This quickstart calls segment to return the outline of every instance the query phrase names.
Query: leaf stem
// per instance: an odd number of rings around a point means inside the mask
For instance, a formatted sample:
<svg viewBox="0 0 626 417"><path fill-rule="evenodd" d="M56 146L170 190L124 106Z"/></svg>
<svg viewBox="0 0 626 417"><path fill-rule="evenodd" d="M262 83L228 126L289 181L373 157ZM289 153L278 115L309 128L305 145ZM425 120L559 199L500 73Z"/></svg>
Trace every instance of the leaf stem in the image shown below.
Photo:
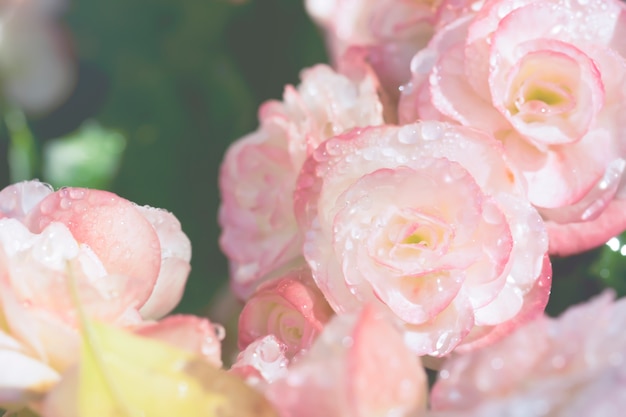
<svg viewBox="0 0 626 417"><path fill-rule="evenodd" d="M76 307L80 323L81 330L83 334L83 354L89 355L98 368L100 376L104 382L110 396L120 407L123 416L132 416L133 414L128 404L126 404L119 392L115 387L111 375L107 372L104 358L104 354L99 343L98 337L83 308L78 292L76 278L71 264L68 260L66 264L66 271L68 278L68 284L71 297Z"/></svg>
<svg viewBox="0 0 626 417"><path fill-rule="evenodd" d="M4 120L10 139L8 154L8 160L10 176L12 182L17 182L32 179L37 175L38 159L36 143L33 135L29 127L25 116L23 112L16 108L9 108L4 116Z"/></svg>

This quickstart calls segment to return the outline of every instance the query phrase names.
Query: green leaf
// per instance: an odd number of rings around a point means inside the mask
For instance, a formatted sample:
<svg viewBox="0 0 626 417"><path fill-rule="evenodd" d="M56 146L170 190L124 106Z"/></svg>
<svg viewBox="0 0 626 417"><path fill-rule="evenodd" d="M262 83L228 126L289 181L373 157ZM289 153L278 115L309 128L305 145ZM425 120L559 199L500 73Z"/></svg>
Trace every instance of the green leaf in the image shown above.
<svg viewBox="0 0 626 417"><path fill-rule="evenodd" d="M117 172L126 143L124 136L117 132L103 128L95 123L85 123L76 133L47 142L43 150L44 163L43 170L43 176L45 180L55 187L68 186L96 188L108 188Z"/></svg>
<svg viewBox="0 0 626 417"><path fill-rule="evenodd" d="M592 277L603 287L611 288L615 290L618 297L622 297L626 296L626 280L623 279L626 275L626 233L613 238L599 250L599 257L591 265L589 269Z"/></svg>

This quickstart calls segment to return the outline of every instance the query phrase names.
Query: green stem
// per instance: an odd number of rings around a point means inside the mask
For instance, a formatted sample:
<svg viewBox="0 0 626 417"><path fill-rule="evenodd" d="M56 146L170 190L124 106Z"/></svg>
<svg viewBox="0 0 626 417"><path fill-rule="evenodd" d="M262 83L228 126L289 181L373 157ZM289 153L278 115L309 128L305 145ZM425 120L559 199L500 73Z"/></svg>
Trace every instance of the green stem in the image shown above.
<svg viewBox="0 0 626 417"><path fill-rule="evenodd" d="M16 182L33 179L37 174L38 159L35 139L27 123L26 118L22 111L14 108L9 110L5 113L4 120L9 135L10 141L8 153L8 160L10 176L12 182Z"/></svg>

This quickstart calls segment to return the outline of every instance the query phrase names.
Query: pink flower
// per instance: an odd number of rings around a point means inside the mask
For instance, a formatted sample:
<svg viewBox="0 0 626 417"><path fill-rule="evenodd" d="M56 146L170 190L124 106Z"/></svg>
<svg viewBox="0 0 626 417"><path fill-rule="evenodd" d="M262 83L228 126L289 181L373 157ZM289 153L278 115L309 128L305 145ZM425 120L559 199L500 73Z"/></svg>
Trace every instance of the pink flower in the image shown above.
<svg viewBox="0 0 626 417"><path fill-rule="evenodd" d="M400 332L386 319L385 314L379 313L370 305L357 315L336 316L326 327L309 352L289 367L286 375L269 384L265 389L266 396L274 405L282 417L313 417L322 416L333 417L356 416L362 417L387 416L421 416L425 408L427 387L425 373L419 359L405 346Z"/></svg>
<svg viewBox="0 0 626 417"><path fill-rule="evenodd" d="M396 101L399 95L399 87L410 80L409 63L414 54L425 46L433 34L438 1L392 0L306 0L306 7L312 18L323 28L331 58L335 64L339 63L346 51L353 47L365 48L367 61L373 66L387 93Z"/></svg>
<svg viewBox="0 0 626 417"><path fill-rule="evenodd" d="M487 135L471 129L434 122L425 122L401 127L387 126L355 130L327 141L307 160L298 182L296 206L299 221L307 236L304 253L319 287L335 311L341 313L358 310L366 301L384 305L404 326L408 345L418 354L445 355L463 342L465 349L473 348L500 336L543 310L549 294L551 268L547 256L547 236L541 218L525 199L521 176L505 162L501 145Z"/></svg>
<svg viewBox="0 0 626 417"><path fill-rule="evenodd" d="M302 268L289 272L285 275L262 284L247 302L242 310L239 320L239 349L243 350L252 342L267 335L273 335L286 346L286 356L290 359L300 352L309 348L326 323L332 317L333 312L314 282L309 268Z"/></svg>
<svg viewBox="0 0 626 417"><path fill-rule="evenodd" d="M171 318L159 325L148 324L143 320L157 318L169 312L179 302L190 267L191 247L176 218L168 212L147 207L140 207L110 192L77 188L65 188L55 192L46 185L33 180L12 185L0 191L0 318L0 368L14 371L3 373L0 385L0 408L12 403L27 402L48 389L56 381L57 375L77 361L80 321L78 307L89 317L115 325L127 327L148 326L144 331L164 339L168 333L187 334L191 344L211 336L212 328L202 329L202 324L189 317ZM29 378L25 378L21 369L30 369ZM199 350L205 345L197 343Z"/></svg>
<svg viewBox="0 0 626 417"><path fill-rule="evenodd" d="M323 140L356 126L382 124L382 107L378 98L376 80L366 75L357 81L353 81L322 64L302 72L302 82L297 88L286 86L282 102L270 101L264 104L259 111L260 126L257 131L235 142L227 151L220 173L220 186L222 197L219 220L223 230L219 243L230 261L232 287L239 298L247 299L261 281L280 273L279 269L300 263L302 237L299 233L294 215L292 199L297 175L304 160Z"/></svg>
<svg viewBox="0 0 626 417"><path fill-rule="evenodd" d="M446 362L432 391L431 402L433 410L450 413L445 415L461 417L478 416L484 417L508 415L541 416L552 417L581 416L622 416L626 403L626 337L623 330L626 325L626 300L613 301L613 294L606 293L586 304L572 307L557 319L542 317L521 328L496 344L469 354L455 356Z"/></svg>
<svg viewBox="0 0 626 417"><path fill-rule="evenodd" d="M404 89L400 105L400 121L406 123L422 118L452 121L488 131L502 141L508 157L521 171L528 184L528 197L547 221L551 253L568 254L579 252L600 244L626 228L623 173L626 167L626 133L622 116L626 111L626 6L619 0L602 0L595 2L532 0L488 0L479 11L461 14L439 30L426 48L418 53L412 62L413 81Z"/></svg>

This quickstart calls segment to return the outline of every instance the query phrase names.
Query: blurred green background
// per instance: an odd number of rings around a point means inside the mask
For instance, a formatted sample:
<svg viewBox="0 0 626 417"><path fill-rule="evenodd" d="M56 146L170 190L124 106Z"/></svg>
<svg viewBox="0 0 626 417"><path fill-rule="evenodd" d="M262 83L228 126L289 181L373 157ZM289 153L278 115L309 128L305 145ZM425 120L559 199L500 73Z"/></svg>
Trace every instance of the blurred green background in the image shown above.
<svg viewBox="0 0 626 417"><path fill-rule="evenodd" d="M299 71L303 68L326 60L321 36L306 15L301 0L252 0L236 2L221 0L71 0L63 19L71 34L78 74L76 85L70 97L59 107L44 116L27 120L39 158L33 175L57 186L68 185L107 188L132 201L171 210L180 220L193 245L192 271L185 296L177 311L198 313L202 311L216 291L227 279L227 264L218 247L219 230L216 221L219 198L217 183L218 169L225 150L232 141L257 128L256 109L261 102L271 98L280 98L285 83L297 84ZM577 257L554 262L555 280L549 310L552 315L561 311L568 305L583 300L609 286L616 288L621 296L626 292L623 276L626 268L620 243L614 248L604 247ZM9 165L1 164L0 186L11 183ZM6 155L9 142L7 128L3 125L0 151ZM12 129L14 136L24 133L18 117ZM82 156L73 161L71 155L78 147Z"/></svg>
<svg viewBox="0 0 626 417"><path fill-rule="evenodd" d="M227 277L227 263L218 246L219 231L216 219L219 200L217 177L220 163L226 148L232 141L257 128L256 109L263 100L281 97L284 84L297 82L300 69L326 59L321 37L305 14L302 2L291 0L252 0L238 4L224 0L71 0L63 19L71 34L79 72L75 89L65 103L45 116L28 120L41 159L34 175L55 185L85 185L109 189L134 202L168 209L178 217L193 246L192 271L184 299L178 308L179 312L199 312ZM54 173L57 166L71 164L62 148L72 147L72 139L87 148L91 159L72 170ZM8 165L3 163L0 178L2 188L11 182ZM7 153L7 133L3 127L2 153ZM110 178L105 174L112 170L116 174Z"/></svg>

